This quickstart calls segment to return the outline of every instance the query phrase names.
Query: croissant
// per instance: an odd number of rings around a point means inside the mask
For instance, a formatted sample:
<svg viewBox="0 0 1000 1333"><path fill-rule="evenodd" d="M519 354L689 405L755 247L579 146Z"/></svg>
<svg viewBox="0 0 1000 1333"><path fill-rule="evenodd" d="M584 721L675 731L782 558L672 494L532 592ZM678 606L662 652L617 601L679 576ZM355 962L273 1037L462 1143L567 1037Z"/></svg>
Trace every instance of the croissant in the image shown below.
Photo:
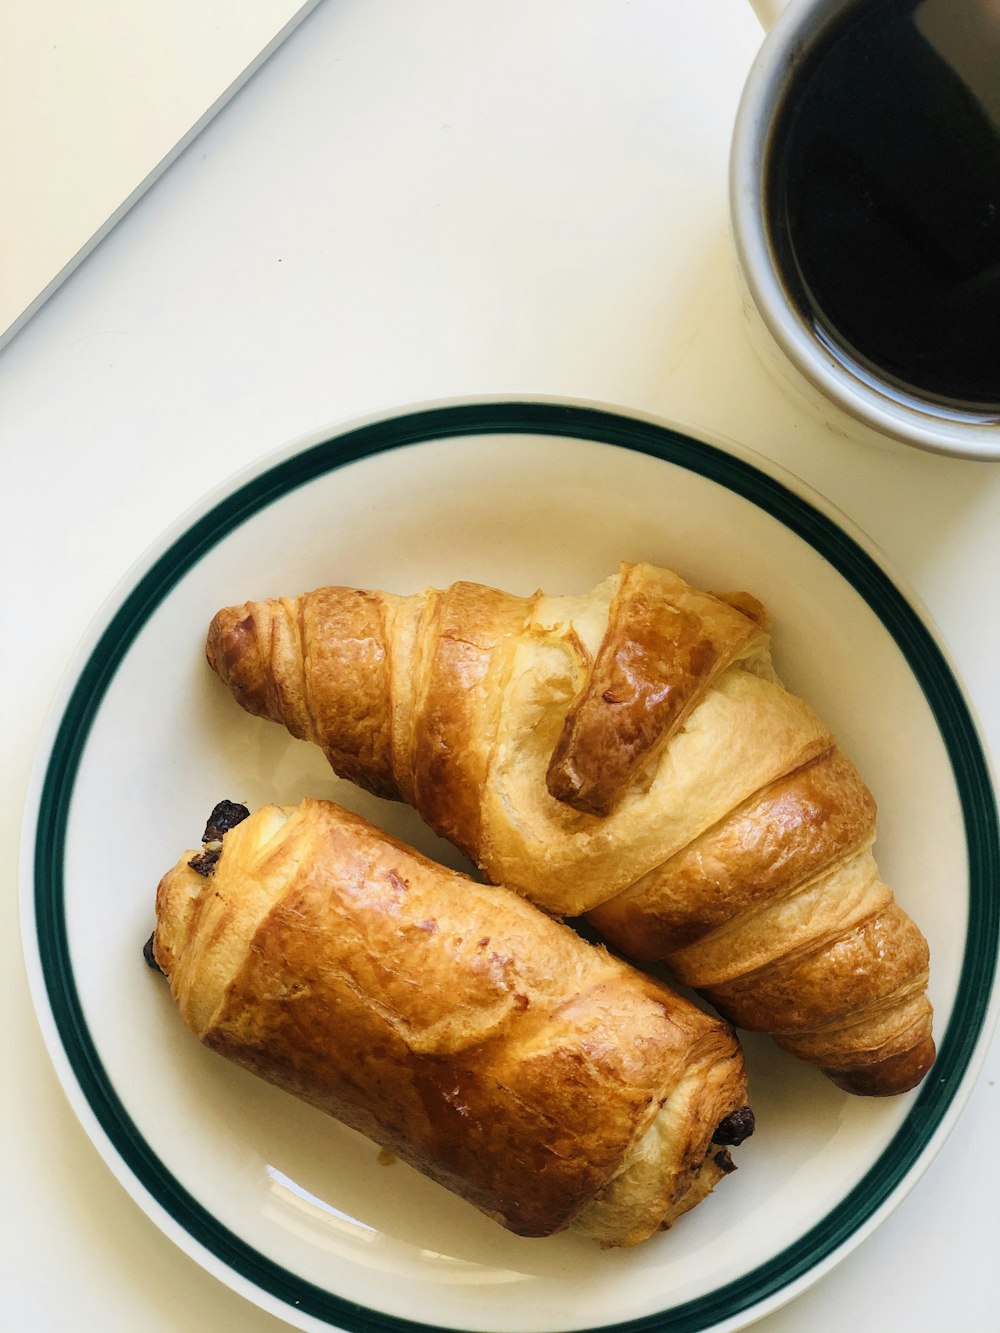
<svg viewBox="0 0 1000 1333"><path fill-rule="evenodd" d="M219 611L207 636L208 661L242 706L321 746L336 773L379 795L410 802L432 828L462 849L491 880L514 887L554 916L585 916L613 947L640 963L660 959L678 981L698 990L737 1027L770 1033L783 1048L819 1066L841 1087L856 1094L889 1095L915 1087L934 1060L926 941L879 876L871 850L876 830L875 801L831 733L807 704L784 688L772 667L766 610L749 594L714 595L696 590L675 573L643 564L623 564L617 573L584 596L515 596L467 581L407 597L329 586L296 598L253 602Z"/></svg>
<svg viewBox="0 0 1000 1333"><path fill-rule="evenodd" d="M522 1236L544 1236L570 1227L606 1245L632 1245L668 1226L735 1167L728 1149L753 1131L743 1060L731 1028L505 889L481 885L429 861L333 803L308 799L295 807L264 806L253 813L228 801L215 807L201 849L187 851L157 886L155 927L146 958L166 975L184 1022L208 1047L349 1124Z"/></svg>

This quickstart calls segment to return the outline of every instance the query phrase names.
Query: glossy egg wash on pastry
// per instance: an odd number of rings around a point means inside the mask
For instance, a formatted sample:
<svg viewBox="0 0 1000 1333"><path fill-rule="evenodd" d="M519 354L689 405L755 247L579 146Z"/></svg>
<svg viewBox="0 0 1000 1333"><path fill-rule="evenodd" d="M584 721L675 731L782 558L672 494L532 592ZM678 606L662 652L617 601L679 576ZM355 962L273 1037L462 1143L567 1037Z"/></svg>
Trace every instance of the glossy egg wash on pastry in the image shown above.
<svg viewBox="0 0 1000 1333"><path fill-rule="evenodd" d="M431 827L466 852L491 881L513 887L554 916L587 916L610 943L637 961L659 960L739 1026L769 1033L787 1050L817 1065L846 1091L887 1096L916 1086L934 1060L926 940L879 876L872 850L876 832L875 800L828 728L773 672L766 610L748 593L717 595L695 589L674 572L632 562L585 595L519 597L472 582L406 596L340 587L223 609L208 630L207 660L242 706L321 746L336 774L415 807Z"/></svg>
<svg viewBox="0 0 1000 1333"><path fill-rule="evenodd" d="M200 850L187 850L161 881L156 896L157 925L146 956L166 976L184 1022L206 1046L356 1129L520 1235L539 1237L570 1228L605 1245L633 1245L670 1226L736 1169L729 1150L753 1132L742 1053L729 1027L504 889L481 885L433 863L332 802L307 800L294 807L265 806L252 813L225 801L213 812Z"/></svg>

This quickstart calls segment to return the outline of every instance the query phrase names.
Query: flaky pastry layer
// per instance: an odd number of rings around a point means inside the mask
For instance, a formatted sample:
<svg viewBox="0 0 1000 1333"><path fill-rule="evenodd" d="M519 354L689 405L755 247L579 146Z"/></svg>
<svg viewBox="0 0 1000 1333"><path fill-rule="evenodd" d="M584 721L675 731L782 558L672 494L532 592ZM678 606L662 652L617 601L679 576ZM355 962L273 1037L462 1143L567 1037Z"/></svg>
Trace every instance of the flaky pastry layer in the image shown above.
<svg viewBox="0 0 1000 1333"><path fill-rule="evenodd" d="M189 850L159 884L154 951L185 1022L207 1046L359 1130L519 1234L541 1236L572 1227L607 1245L637 1244L694 1204L732 1167L721 1123L746 1104L746 1075L732 1029L504 889L481 885L425 859L333 803L307 800L295 808L263 807L225 834L221 854L209 867Z"/></svg>
<svg viewBox="0 0 1000 1333"><path fill-rule="evenodd" d="M404 800L473 859L491 881L513 887L554 916L588 917L616 949L640 961L662 960L680 980L697 987L737 1024L773 1033L784 1047L821 1066L843 1087L867 1094L893 1094L919 1083L933 1059L926 941L879 878L872 858L876 802L814 710L784 687L772 667L766 611L747 593L718 596L697 590L674 573L644 564L628 564L584 596L517 596L471 582L406 597L339 587L223 609L208 634L208 660L242 706L321 746L335 771L381 795Z"/></svg>

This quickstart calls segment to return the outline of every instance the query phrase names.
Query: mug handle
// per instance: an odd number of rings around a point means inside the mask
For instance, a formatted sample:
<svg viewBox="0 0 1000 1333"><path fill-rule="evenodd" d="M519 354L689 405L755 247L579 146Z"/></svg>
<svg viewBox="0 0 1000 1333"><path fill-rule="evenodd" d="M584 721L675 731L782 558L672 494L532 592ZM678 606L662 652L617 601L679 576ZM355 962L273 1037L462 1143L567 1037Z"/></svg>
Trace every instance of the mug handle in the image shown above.
<svg viewBox="0 0 1000 1333"><path fill-rule="evenodd" d="M766 32L771 29L782 11L786 8L791 0L748 0L751 6Z"/></svg>

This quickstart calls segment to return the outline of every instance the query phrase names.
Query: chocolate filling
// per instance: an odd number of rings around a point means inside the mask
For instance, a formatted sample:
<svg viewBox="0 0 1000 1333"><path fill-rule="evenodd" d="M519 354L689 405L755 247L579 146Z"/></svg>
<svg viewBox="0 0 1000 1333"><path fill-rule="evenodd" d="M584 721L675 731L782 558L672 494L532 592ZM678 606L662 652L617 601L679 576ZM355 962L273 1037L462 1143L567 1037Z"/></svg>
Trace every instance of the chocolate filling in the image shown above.
<svg viewBox="0 0 1000 1333"><path fill-rule="evenodd" d="M200 875L206 877L212 873L221 854L221 848L211 850L205 850L195 856L188 861L188 865Z"/></svg>
<svg viewBox="0 0 1000 1333"><path fill-rule="evenodd" d="M143 948L143 956L148 966L161 975L165 975L156 960L153 948L154 944L155 931L149 938Z"/></svg>
<svg viewBox="0 0 1000 1333"><path fill-rule="evenodd" d="M249 810L245 805L227 800L217 803L211 812L202 837L204 849L189 860L188 865L200 875L207 877L212 874L221 854L221 843L226 833L249 816ZM143 955L146 962L152 969L164 975L155 958L153 951L154 932L143 947Z"/></svg>
<svg viewBox="0 0 1000 1333"><path fill-rule="evenodd" d="M223 800L216 804L212 811L202 837L203 844L222 840L226 832L249 817L249 810L245 805L227 800Z"/></svg>
<svg viewBox="0 0 1000 1333"><path fill-rule="evenodd" d="M755 1115L749 1106L744 1106L731 1113L720 1122L713 1135L713 1142L720 1145L737 1146L753 1134L755 1127Z"/></svg>

